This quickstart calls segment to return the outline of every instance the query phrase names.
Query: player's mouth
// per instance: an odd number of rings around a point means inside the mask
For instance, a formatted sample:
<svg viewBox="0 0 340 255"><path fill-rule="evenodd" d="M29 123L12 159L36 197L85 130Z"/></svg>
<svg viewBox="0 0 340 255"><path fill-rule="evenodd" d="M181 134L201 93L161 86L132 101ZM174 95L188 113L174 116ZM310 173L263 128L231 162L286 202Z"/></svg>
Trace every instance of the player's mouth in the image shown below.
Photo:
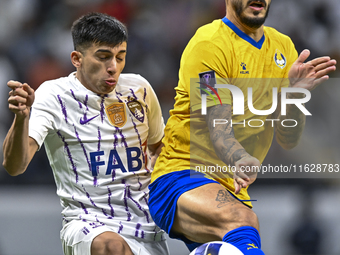
<svg viewBox="0 0 340 255"><path fill-rule="evenodd" d="M109 79L105 80L105 83L111 87L114 87L117 83L117 81L113 79Z"/></svg>
<svg viewBox="0 0 340 255"><path fill-rule="evenodd" d="M250 8L256 11L262 11L266 6L266 2L263 0L257 0L255 1L250 1L248 5Z"/></svg>

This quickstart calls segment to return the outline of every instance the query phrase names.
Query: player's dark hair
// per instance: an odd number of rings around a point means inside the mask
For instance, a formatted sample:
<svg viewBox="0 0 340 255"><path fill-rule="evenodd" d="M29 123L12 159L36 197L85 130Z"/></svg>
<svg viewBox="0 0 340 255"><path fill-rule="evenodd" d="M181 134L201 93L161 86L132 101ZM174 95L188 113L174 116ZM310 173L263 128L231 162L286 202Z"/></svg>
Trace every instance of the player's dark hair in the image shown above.
<svg viewBox="0 0 340 255"><path fill-rule="evenodd" d="M127 29L124 24L123 24L115 18L106 14L93 12L85 15L76 20L73 24L71 29L74 47L75 50L80 51L84 50L93 45L93 44L106 45L113 47L127 41L128 37Z"/></svg>

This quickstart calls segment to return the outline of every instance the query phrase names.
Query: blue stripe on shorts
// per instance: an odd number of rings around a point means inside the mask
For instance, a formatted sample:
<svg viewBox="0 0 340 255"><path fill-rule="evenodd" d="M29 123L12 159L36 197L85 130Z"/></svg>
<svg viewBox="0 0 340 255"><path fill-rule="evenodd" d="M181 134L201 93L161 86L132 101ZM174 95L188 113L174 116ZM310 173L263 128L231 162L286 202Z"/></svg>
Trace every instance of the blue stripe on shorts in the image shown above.
<svg viewBox="0 0 340 255"><path fill-rule="evenodd" d="M218 183L217 181L204 177L204 174L197 172L193 170L184 170L182 171L176 171L162 176L158 178L152 183L149 186L150 193L149 200L149 206L151 215L156 224L162 229L166 231L171 238L181 239L185 242L193 243L187 239L183 236L179 236L171 232L174 220L178 198L184 193L195 188L202 186L209 183Z"/></svg>

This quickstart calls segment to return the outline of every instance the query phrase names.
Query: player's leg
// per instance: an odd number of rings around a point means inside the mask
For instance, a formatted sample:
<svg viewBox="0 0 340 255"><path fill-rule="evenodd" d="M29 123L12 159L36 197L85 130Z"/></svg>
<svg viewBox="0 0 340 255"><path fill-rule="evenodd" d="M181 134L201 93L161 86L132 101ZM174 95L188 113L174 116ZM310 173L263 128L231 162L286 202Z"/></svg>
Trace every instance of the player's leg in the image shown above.
<svg viewBox="0 0 340 255"><path fill-rule="evenodd" d="M255 255L258 250L260 255L264 253L259 249L261 245L258 229L258 220L256 214L248 207L238 200L216 181L205 178L203 174L195 172L191 170L186 170L167 174L158 178L149 186L150 190L149 206L151 214L157 225L158 225L168 233L170 237L183 240L191 251L201 243L212 241L224 241L233 244L243 252L253 250Z"/></svg>
<svg viewBox="0 0 340 255"><path fill-rule="evenodd" d="M222 240L226 233L234 229L244 226L251 226L258 230L259 226L257 216L251 209L235 198L222 186L216 183L209 183L186 192L181 195L178 200L177 203L176 213L172 230L173 232L184 235L186 238L195 242L202 243L217 240Z"/></svg>
<svg viewBox="0 0 340 255"><path fill-rule="evenodd" d="M118 234L113 232L104 232L93 239L91 246L91 255L109 255L113 254L122 255L133 255L133 254L129 246L125 240Z"/></svg>
<svg viewBox="0 0 340 255"><path fill-rule="evenodd" d="M139 238L135 238L131 236L122 235L122 236L128 244L132 250L133 254L144 255L168 255L170 254L167 242L167 239L155 241L147 240Z"/></svg>
<svg viewBox="0 0 340 255"><path fill-rule="evenodd" d="M215 183L210 183L186 192L181 195L178 200L174 222L171 230L178 235L182 235L187 239L199 243L206 243L211 241L222 240L231 244L238 248L245 254L265 254L260 250L261 242L258 230L259 226L256 214L248 207L239 201L219 184Z"/></svg>

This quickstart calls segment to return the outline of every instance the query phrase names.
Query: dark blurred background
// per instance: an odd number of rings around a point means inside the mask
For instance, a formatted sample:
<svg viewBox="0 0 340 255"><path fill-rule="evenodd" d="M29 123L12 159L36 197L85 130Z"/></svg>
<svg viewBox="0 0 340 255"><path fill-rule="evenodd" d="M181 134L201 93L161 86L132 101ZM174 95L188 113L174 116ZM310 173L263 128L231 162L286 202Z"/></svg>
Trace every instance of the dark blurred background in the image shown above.
<svg viewBox="0 0 340 255"><path fill-rule="evenodd" d="M70 54L73 48L70 30L73 21L84 14L93 10L113 15L127 25L129 32L127 63L124 72L139 73L149 81L155 90L161 104L165 121L169 116L169 110L173 107L175 93L174 88L177 84L180 57L187 43L198 27L225 16L225 0L21 0L0 0L0 112L2 117L0 123L0 137L2 142L11 124L13 117L7 106L8 88L5 83L11 79L26 82L35 89L45 80L66 76L75 70L70 61ZM339 183L339 175L295 175L275 177L261 176L250 189L250 194L255 197L254 210L258 213L262 226L262 239L268 254L340 254L340 245L333 241L338 231L337 213L340 194ZM312 99L305 107L314 115L307 118L307 125L300 144L290 152L283 151L275 141L264 164L274 165L325 164L340 164L339 99L340 93L339 80L340 76L338 72L332 74L330 80L312 92ZM306 48L310 49L313 57L328 55L340 61L340 0L285 0L273 1L266 25L271 26L292 38L298 52ZM10 230L14 238L18 234L17 229L26 238L26 232L18 229L18 223L9 224L13 218L20 217L21 213L14 217L11 210L26 211L18 205L18 199L29 206L38 207L37 211L44 211L47 205L39 201L34 205L27 202L38 193L55 193L53 176L43 148L36 155L24 175L11 178L0 165L0 218L7 221L8 229L0 227L3 233ZM8 246L8 237L0 237L0 255L20 255L20 248ZM60 251L47 253L43 250L41 254L60 254ZM51 228L58 236L59 226ZM30 214L25 214L27 221L32 221ZM35 250L29 253L24 254L37 254ZM177 255L186 254L178 251ZM34 243L34 236L30 235Z"/></svg>

